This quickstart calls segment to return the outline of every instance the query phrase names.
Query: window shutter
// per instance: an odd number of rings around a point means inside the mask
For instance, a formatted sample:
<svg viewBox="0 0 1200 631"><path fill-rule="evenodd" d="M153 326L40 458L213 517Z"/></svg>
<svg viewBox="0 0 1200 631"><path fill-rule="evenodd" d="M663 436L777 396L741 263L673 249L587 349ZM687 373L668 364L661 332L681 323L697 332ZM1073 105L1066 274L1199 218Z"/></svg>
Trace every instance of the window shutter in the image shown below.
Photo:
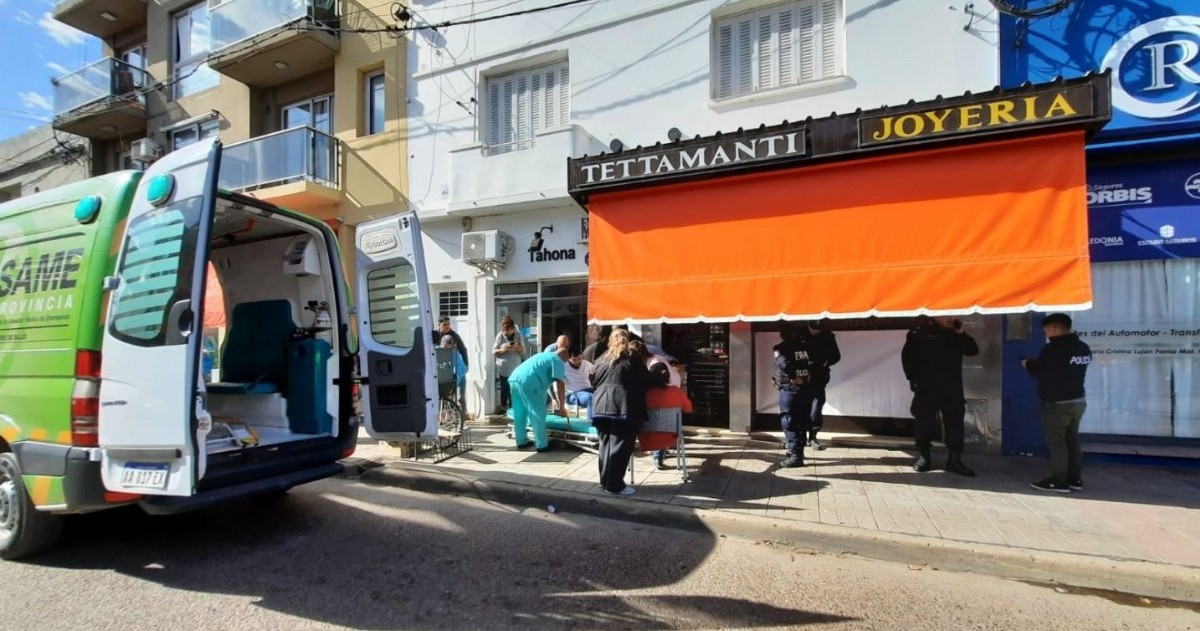
<svg viewBox="0 0 1200 631"><path fill-rule="evenodd" d="M820 36L821 40L821 78L829 78L839 74L837 35L839 26L837 18L837 0L821 0Z"/></svg>
<svg viewBox="0 0 1200 631"><path fill-rule="evenodd" d="M789 85L797 82L795 71L795 58L796 52L793 13L793 8L789 7L777 13L778 69L778 85Z"/></svg>
<svg viewBox="0 0 1200 631"><path fill-rule="evenodd" d="M763 12L757 17L756 50L757 82L756 87L761 90L778 86L778 78L774 70L776 63L773 42L775 38L774 14Z"/></svg>
<svg viewBox="0 0 1200 631"><path fill-rule="evenodd" d="M530 78L529 74L520 74L515 77L516 89L515 109L514 113L515 123L515 136L513 140L517 143L512 149L524 148L524 141L532 136L530 128L530 92L529 88Z"/></svg>
<svg viewBox="0 0 1200 631"><path fill-rule="evenodd" d="M548 116L545 100L547 92L543 87L544 72L536 71L530 77L530 136L553 125Z"/></svg>
<svg viewBox="0 0 1200 631"><path fill-rule="evenodd" d="M735 56L735 95L750 94L753 90L753 55L754 51L753 38L753 19L748 17L737 22L735 26L736 33Z"/></svg>
<svg viewBox="0 0 1200 631"><path fill-rule="evenodd" d="M733 69L734 65L733 54L733 25L727 23L719 26L717 30L717 79L714 94L714 98L727 98L733 95Z"/></svg>
<svg viewBox="0 0 1200 631"><path fill-rule="evenodd" d="M499 137L502 115L501 111L500 86L499 82L495 80L490 80L488 88L488 99L487 103L488 111L488 125L485 142L489 146L493 146L500 143Z"/></svg>
<svg viewBox="0 0 1200 631"><path fill-rule="evenodd" d="M543 107L544 125L548 128L557 126L561 123L557 120L559 111L558 100L558 92L557 67L554 67L547 71L543 71Z"/></svg>
<svg viewBox="0 0 1200 631"><path fill-rule="evenodd" d="M497 154L530 147L536 132L569 124L569 77L567 63L563 63L488 79L488 113L486 140L490 153Z"/></svg>
<svg viewBox="0 0 1200 631"><path fill-rule="evenodd" d="M502 108L502 116L500 122L500 133L497 145L498 144L506 146L502 149L506 151L510 148L506 144L512 142L514 136L515 122L514 112L515 90L515 83L513 77L508 77L502 80L502 94L501 98Z"/></svg>
<svg viewBox="0 0 1200 631"><path fill-rule="evenodd" d="M558 125L569 125L571 120L570 111L570 85L569 62L563 62L557 71L559 76L557 101L558 109Z"/></svg>
<svg viewBox="0 0 1200 631"><path fill-rule="evenodd" d="M799 81L804 82L814 80L817 74L817 60L815 48L815 31L816 19L814 6L810 3L804 3L797 8L798 15L799 57Z"/></svg>

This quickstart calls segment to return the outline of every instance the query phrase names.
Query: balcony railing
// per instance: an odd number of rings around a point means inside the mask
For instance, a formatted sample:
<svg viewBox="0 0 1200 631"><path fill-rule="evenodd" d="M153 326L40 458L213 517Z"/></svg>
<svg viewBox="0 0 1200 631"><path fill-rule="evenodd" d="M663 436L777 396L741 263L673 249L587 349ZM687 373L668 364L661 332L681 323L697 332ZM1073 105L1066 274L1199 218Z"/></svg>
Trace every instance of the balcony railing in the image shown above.
<svg viewBox="0 0 1200 631"><path fill-rule="evenodd" d="M223 148L219 184L221 188L233 191L246 191L303 181L311 181L333 189L339 188L340 143L337 138L310 127L296 127L227 146Z"/></svg>
<svg viewBox="0 0 1200 631"><path fill-rule="evenodd" d="M142 90L146 89L148 76L145 71L117 59L109 57L93 63L75 72L53 80L54 96L54 113L56 117L74 112L87 105L110 99L142 100Z"/></svg>
<svg viewBox="0 0 1200 631"><path fill-rule="evenodd" d="M337 26L337 0L226 0L211 9L211 51L217 51L280 27L300 21L306 18L320 25Z"/></svg>

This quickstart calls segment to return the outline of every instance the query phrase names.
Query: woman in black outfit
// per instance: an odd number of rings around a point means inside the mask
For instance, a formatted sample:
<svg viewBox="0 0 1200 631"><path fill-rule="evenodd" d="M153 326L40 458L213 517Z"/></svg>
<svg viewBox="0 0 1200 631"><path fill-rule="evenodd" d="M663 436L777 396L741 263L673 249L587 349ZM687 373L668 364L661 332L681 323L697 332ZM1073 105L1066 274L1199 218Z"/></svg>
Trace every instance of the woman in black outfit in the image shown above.
<svg viewBox="0 0 1200 631"><path fill-rule="evenodd" d="M645 365L646 351L642 342L633 340L628 330L616 329L609 335L607 351L598 359L591 381L594 387L592 421L600 437L599 454L600 483L606 493L618 495L633 495L636 489L624 483L624 474L633 452L638 431L647 418L646 391L650 383L650 374Z"/></svg>

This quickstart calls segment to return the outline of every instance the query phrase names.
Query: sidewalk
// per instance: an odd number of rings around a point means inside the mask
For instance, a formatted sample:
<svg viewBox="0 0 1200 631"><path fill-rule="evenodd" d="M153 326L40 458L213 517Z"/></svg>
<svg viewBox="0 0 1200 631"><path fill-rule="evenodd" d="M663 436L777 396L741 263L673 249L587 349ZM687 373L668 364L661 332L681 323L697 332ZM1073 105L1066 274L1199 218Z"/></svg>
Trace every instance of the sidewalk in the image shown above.
<svg viewBox="0 0 1200 631"><path fill-rule="evenodd" d="M479 481L507 483L567 494L587 494L629 504L631 509L649 504L692 508L786 524L840 527L843 533L914 535L924 541L997 546L1020 552L1038 551L1173 566L1200 581L1200 470L1086 463L1084 491L1068 495L1048 494L1032 490L1028 483L1042 477L1048 461L972 454L966 461L980 476L969 479L939 471L921 474L911 471L912 454L894 450L835 447L819 452L808 451L805 468L781 469L775 464L783 455L779 444L729 436L718 441L688 440L688 461L692 482L682 483L676 470L656 471L647 455L635 458L634 484L639 492L631 498L609 498L598 489L595 456L566 446L541 454L515 450L501 429L475 428L475 450L433 466L398 458L399 451L371 444L362 446L356 456L404 469L429 470Z"/></svg>

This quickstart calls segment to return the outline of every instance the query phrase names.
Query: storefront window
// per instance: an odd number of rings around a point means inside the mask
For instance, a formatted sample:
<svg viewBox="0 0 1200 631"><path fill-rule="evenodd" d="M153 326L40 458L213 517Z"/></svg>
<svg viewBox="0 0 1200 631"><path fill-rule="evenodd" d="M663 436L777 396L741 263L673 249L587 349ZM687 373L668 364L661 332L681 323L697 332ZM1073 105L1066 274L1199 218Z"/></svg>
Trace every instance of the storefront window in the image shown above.
<svg viewBox="0 0 1200 631"><path fill-rule="evenodd" d="M1200 373L1195 366L1200 347L1200 328L1196 324L1200 309L1200 262L1196 259L1155 260L1097 263L1092 266L1094 309L1075 315L1075 328L1092 348L1094 358L1087 375L1088 408L1081 425L1082 433L1188 438L1200 438Z"/></svg>

